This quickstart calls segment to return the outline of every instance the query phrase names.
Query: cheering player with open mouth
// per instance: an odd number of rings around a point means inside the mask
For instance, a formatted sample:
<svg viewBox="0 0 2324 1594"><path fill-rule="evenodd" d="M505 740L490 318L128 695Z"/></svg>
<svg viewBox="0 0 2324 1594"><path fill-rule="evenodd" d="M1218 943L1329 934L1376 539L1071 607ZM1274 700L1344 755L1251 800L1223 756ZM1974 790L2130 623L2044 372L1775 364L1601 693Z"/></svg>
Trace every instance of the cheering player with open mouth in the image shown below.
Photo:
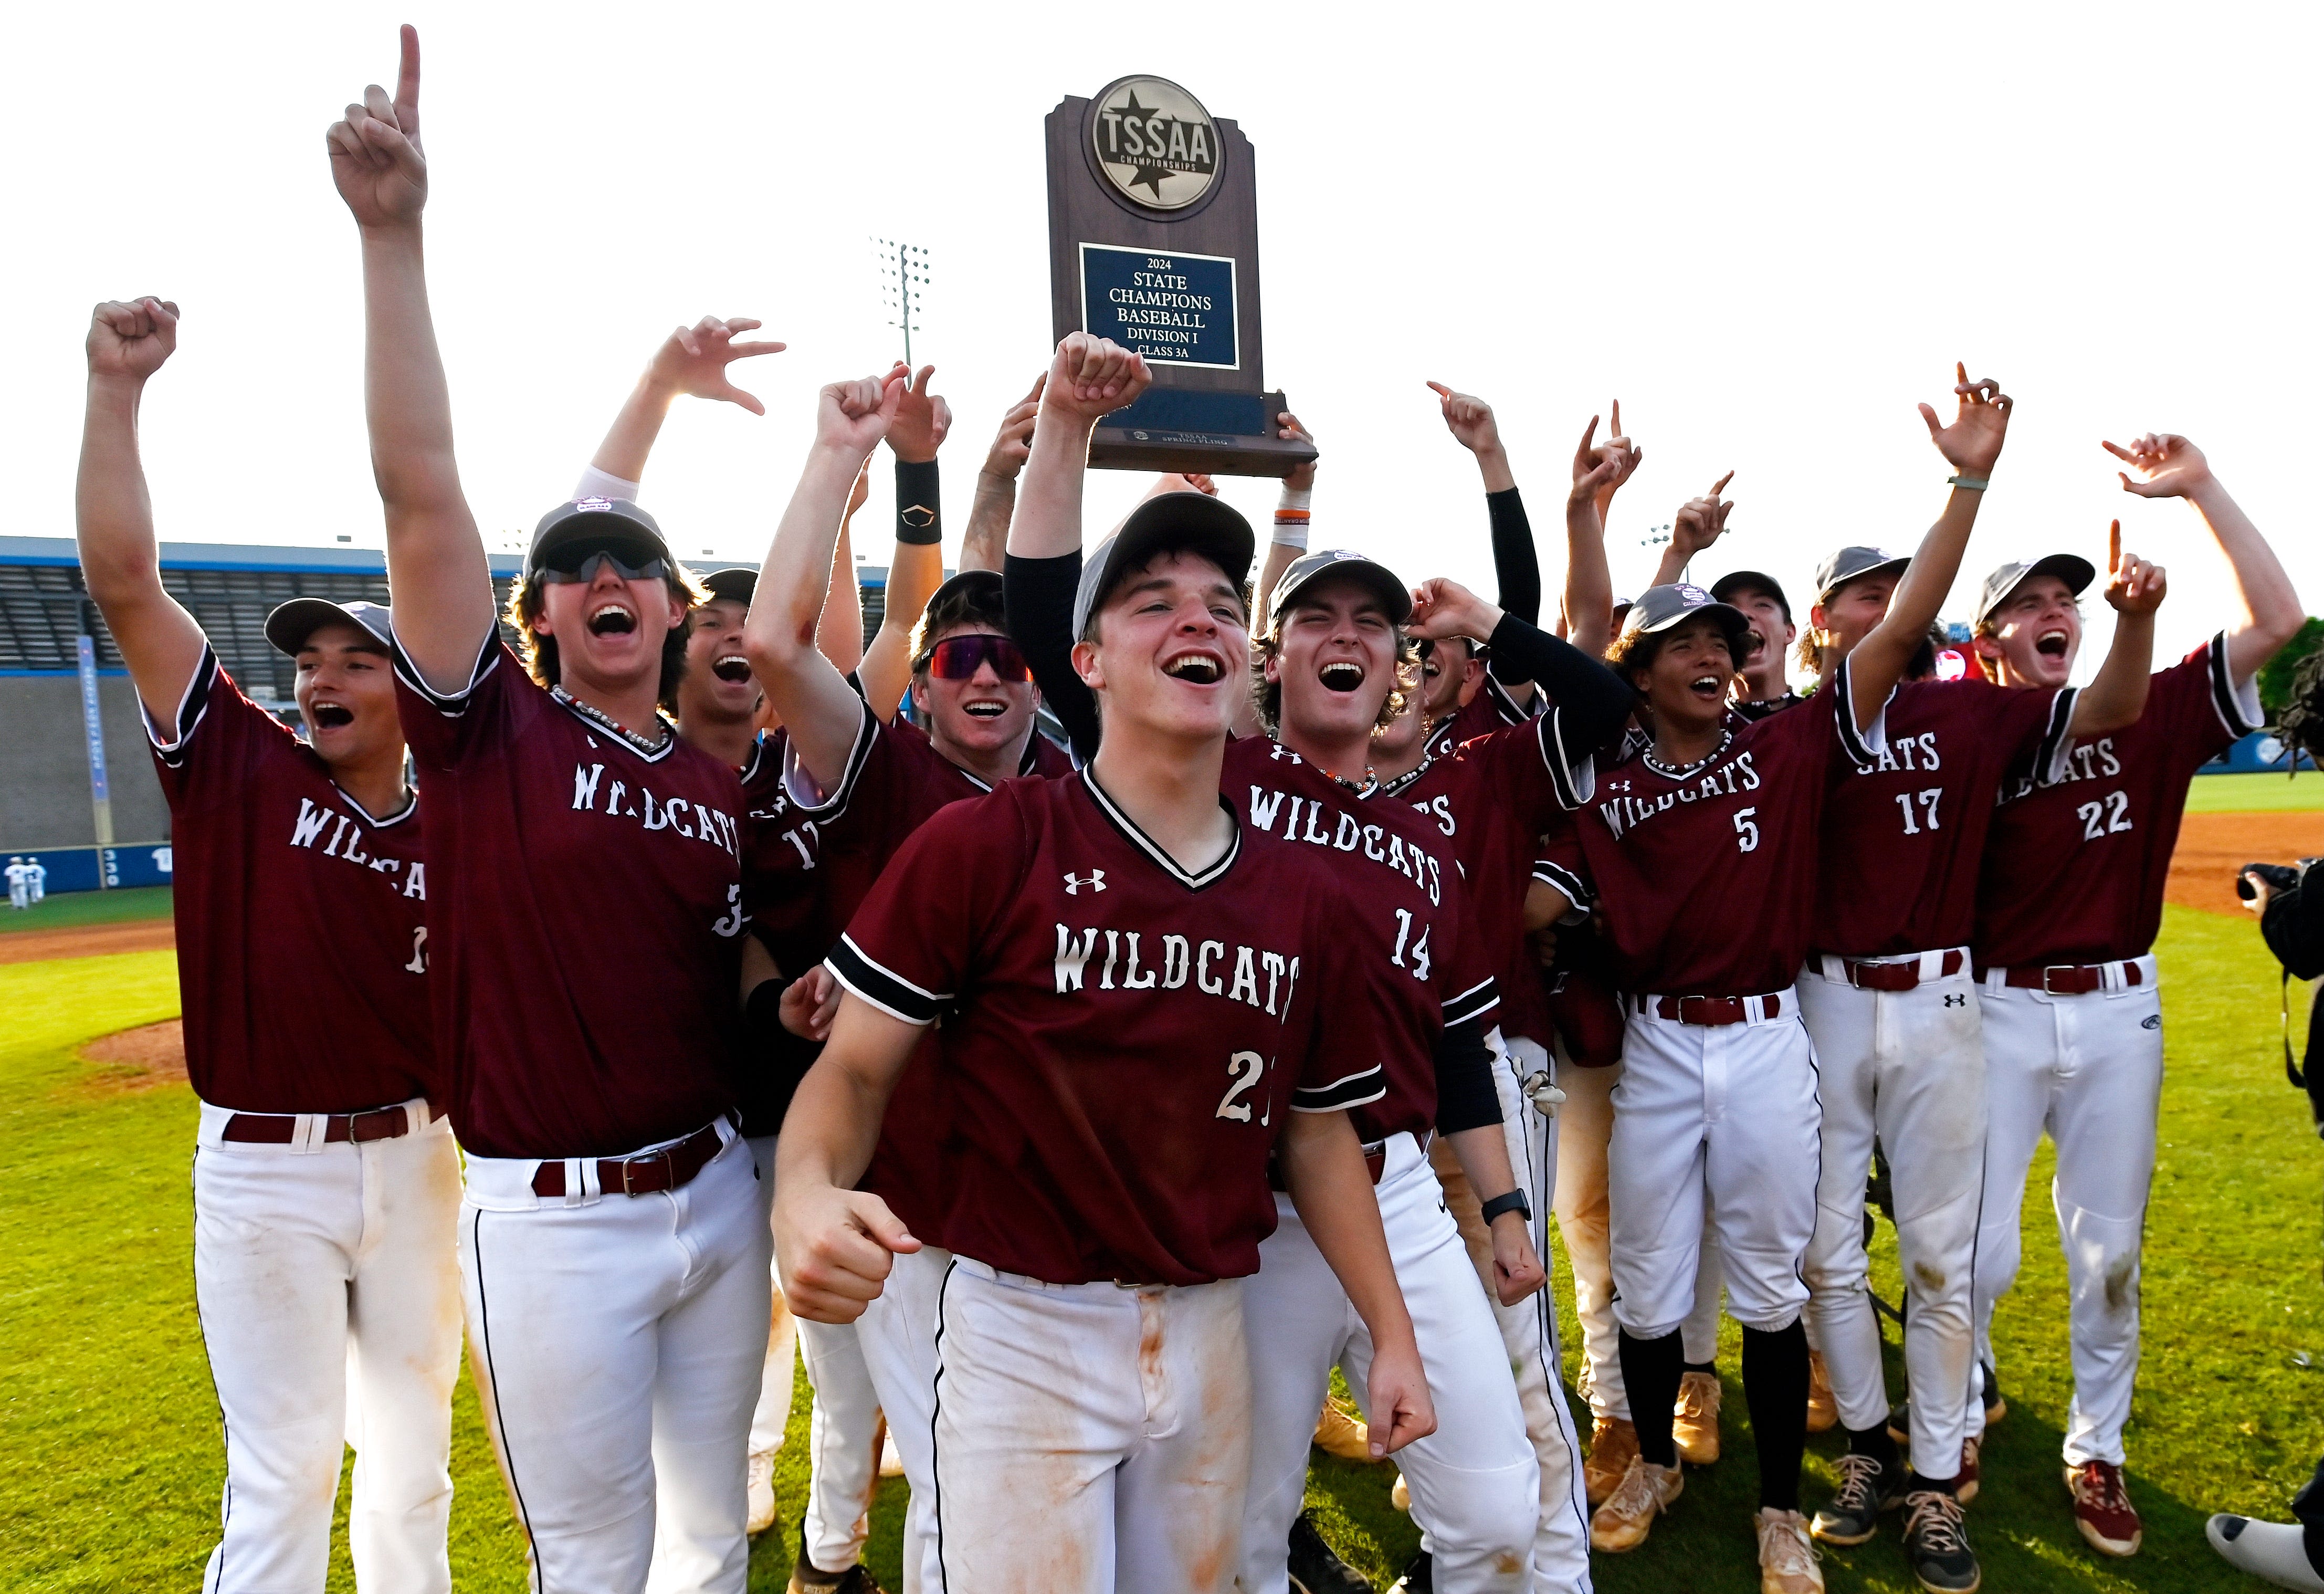
<svg viewBox="0 0 2324 1594"><path fill-rule="evenodd" d="M1321 997L1357 980L1342 921L1351 902L1335 866L1313 848L1247 825L1219 794L1227 730L1244 692L1250 530L1228 506L1186 493L1108 539L1086 567L1074 602L1074 668L1100 701L1105 742L1085 771L949 806L920 826L881 877L830 961L847 990L824 1056L799 1089L779 1151L778 1242L790 1299L802 1316L846 1322L883 1292L897 1254L939 1255L931 1377L937 1571L951 1589L1222 1589L1232 1585L1250 1452L1250 1391L1240 1288L1276 1218L1266 1168L1274 1151L1296 1208L1370 1333L1375 1445L1394 1450L1434 1426L1425 1379L1348 1107L1379 1100L1386 1086L1356 1022ZM1044 396L1017 515L1033 526L1076 528L1090 429L1148 380L1140 359L1078 333L1061 344ZM882 1112L927 1025L938 1019L939 1197L915 1234L876 1193L853 1189L870 1165Z"/></svg>
<svg viewBox="0 0 2324 1594"><path fill-rule="evenodd" d="M1641 1453L1592 1522L1592 1544L1606 1552L1634 1548L1682 1488L1670 1417L1684 1367L1680 1325L1692 1308L1705 1197L1721 1240L1732 1313L1744 1326L1743 1373L1760 1466L1759 1555L1766 1594L1799 1594L1823 1587L1797 1494L1809 1377L1801 1264L1815 1225L1819 1118L1813 1054L1792 983L1812 941L1819 829L1830 788L1879 759L1882 707L1921 643L1954 576L2005 435L2011 401L1989 381L1972 383L1960 372L1952 426L1921 407L1934 444L1956 470L1948 502L1875 625L1805 705L1754 722L1731 714L1727 702L1748 628L1741 613L1687 584L1653 587L1634 604L1609 658L1637 690L1653 728L1652 743L1599 771L1593 794L1548 850L1599 899L1628 1022L1609 1166L1619 1353ZM1755 904L1762 934L1746 934L1716 904Z"/></svg>
<svg viewBox="0 0 2324 1594"><path fill-rule="evenodd" d="M366 403L394 594L401 714L430 798L430 984L453 1122L467 1158L458 1250L487 1414L544 1589L640 1589L649 1569L688 1588L740 1592L747 1577L744 1454L770 1317L769 1238L736 1118L732 1049L741 932L740 785L733 767L682 741L656 711L681 669L693 590L648 515L622 501L589 500L552 511L537 530L511 610L530 656L521 666L499 640L484 551L457 477L447 389L428 305L420 229L429 172L419 143L417 33L407 26L396 97L374 85L328 135L334 178L361 231L367 322Z"/></svg>

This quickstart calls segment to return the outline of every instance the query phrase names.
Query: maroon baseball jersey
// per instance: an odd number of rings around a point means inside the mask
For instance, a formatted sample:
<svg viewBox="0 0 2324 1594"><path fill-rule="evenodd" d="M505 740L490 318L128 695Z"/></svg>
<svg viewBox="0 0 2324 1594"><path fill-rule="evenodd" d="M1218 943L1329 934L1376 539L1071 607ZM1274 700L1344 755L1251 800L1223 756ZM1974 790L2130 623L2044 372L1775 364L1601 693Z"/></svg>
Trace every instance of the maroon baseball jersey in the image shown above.
<svg viewBox="0 0 2324 1594"><path fill-rule="evenodd" d="M428 1009L428 885L416 797L395 814L374 817L338 788L319 756L245 696L207 647L168 730L145 714L160 782L172 813L175 918L188 1076L204 1102L263 1113L350 1113L438 1093Z"/></svg>
<svg viewBox="0 0 2324 1594"><path fill-rule="evenodd" d="M1533 711L1520 705L1488 668L1482 677L1478 692L1454 713L1438 723L1430 733L1426 751L1431 757L1446 755L1463 742L1510 725L1521 724L1532 716ZM1543 700L1537 690L1533 700L1537 706Z"/></svg>
<svg viewBox="0 0 2324 1594"><path fill-rule="evenodd" d="M1227 853L1197 873L1184 870L1084 773L1053 780L1011 780L989 796L945 806L918 829L880 879L828 962L855 996L913 1024L936 1022L944 1094L939 1177L918 1187L938 1197L905 1219L918 1236L999 1268L1063 1284L1112 1279L1181 1285L1250 1274L1275 1215L1265 1165L1288 1110L1341 1110L1379 1101L1386 1086L1356 1018L1327 997L1354 987L1340 859L1240 823Z"/></svg>
<svg viewBox="0 0 2324 1594"><path fill-rule="evenodd" d="M742 861L743 898L753 934L760 937L786 977L796 977L819 961L824 947L815 938L820 827L792 801L783 777L788 743L786 733L779 728L763 733L755 743L752 758L739 772L745 806Z"/></svg>
<svg viewBox="0 0 2324 1594"><path fill-rule="evenodd" d="M2251 680L2230 680L2223 632L2175 665L2153 674L2144 712L2134 725L2070 746L2060 778L2049 785L2015 779L1995 813L1983 860L1973 945L1978 968L2096 963L2140 957L2150 950L2159 927L2166 879L2190 781L2199 767L2259 726L2260 714Z"/></svg>
<svg viewBox="0 0 2324 1594"><path fill-rule="evenodd" d="M1374 972L1357 988L1333 990L1333 1000L1346 1004L1384 1072L1387 1094L1351 1114L1367 1143L1400 1132L1427 1133L1437 1124L1434 1048L1443 1028L1471 1020L1490 1021L1499 1003L1492 963L1477 931L1457 858L1438 828L1408 806L1381 795L1378 782L1358 789L1337 780L1269 738L1246 738L1229 742L1222 770L1222 789L1254 829L1309 846L1335 860L1350 898L1342 927L1359 967Z"/></svg>
<svg viewBox="0 0 2324 1594"><path fill-rule="evenodd" d="M2015 771L2051 779L2067 744L2079 690L2007 688L1978 679L1900 683L1885 711L1886 740L1873 764L1838 784L1826 799L1812 949L1851 957L1873 957L1966 946L1973 932L1978 871L1987 833L2005 775Z"/></svg>
<svg viewBox="0 0 2324 1594"><path fill-rule="evenodd" d="M1730 713L1719 750L1684 770L1665 768L1646 750L1632 752L1598 774L1593 794L1545 841L1545 854L1593 889L1616 987L1635 993L1743 996L1790 987L1813 938L1820 831L1830 789L1878 757L1878 726L1861 733L1848 710L1849 670L1845 660L1832 681L1801 706L1756 721Z"/></svg>
<svg viewBox="0 0 2324 1594"><path fill-rule="evenodd" d="M1551 1028L1536 954L1524 934L1523 905L1544 831L1561 823L1566 807L1582 799L1575 773L1588 765L1570 760L1558 747L1557 715L1554 710L1462 744L1447 755L1429 757L1419 768L1387 784L1387 795L1413 806L1452 850L1465 873L1478 931L1503 1002L1496 1018L1505 1036L1522 1036L1546 1046Z"/></svg>
<svg viewBox="0 0 2324 1594"><path fill-rule="evenodd" d="M748 918L742 902L742 791L736 770L658 725L659 740L648 743L561 693L539 687L495 637L483 649L471 678L457 693L437 694L398 656L401 716L429 797L431 972L438 1048L447 1064L455 1131L472 1155L545 1159L615 1155L689 1133L735 1105L738 943Z"/></svg>

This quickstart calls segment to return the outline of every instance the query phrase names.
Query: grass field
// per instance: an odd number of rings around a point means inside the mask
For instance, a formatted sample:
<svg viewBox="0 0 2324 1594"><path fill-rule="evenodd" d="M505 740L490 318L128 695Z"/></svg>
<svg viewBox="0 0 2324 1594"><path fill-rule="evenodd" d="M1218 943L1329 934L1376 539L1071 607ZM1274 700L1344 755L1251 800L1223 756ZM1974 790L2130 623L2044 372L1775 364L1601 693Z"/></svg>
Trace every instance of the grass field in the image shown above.
<svg viewBox="0 0 2324 1594"><path fill-rule="evenodd" d="M2319 1291L2319 1193L2324 1160L2301 1098L2284 1085L2275 1048L2275 971L2249 921L2171 908L2163 937L2168 1056L2162 1148L2148 1228L2145 1351L2130 1442L2130 1488L2146 1519L2147 1546L2135 1561L2104 1562L2083 1549L2064 1505L2057 1452L2070 1389L2062 1322L2062 1265L2039 1187L2027 1204L2026 1269L1996 1330L2010 1414L1990 1437L1971 1527L1993 1590L2220 1589L2245 1587L2204 1544L2202 1518L2219 1507L2278 1515L2324 1446L2324 1291ZM173 954L155 952L0 967L0 1125L9 1147L10 1189L0 1215L0 1584L14 1590L191 1587L215 1534L223 1458L190 1297L189 1174L195 1103L182 1085L134 1092L74 1056L89 1037L177 1013ZM1746 1594L1757 1585L1748 1516L1756 1487L1729 1325L1727 1460L1690 1476L1686 1495L1644 1550L1596 1566L1600 1589ZM523 1559L466 1379L456 1409L453 1556L461 1589L521 1589ZM1335 1543L1385 1584L1416 1546L1416 1534L1388 1502L1390 1470L1323 1462L1312 1490ZM1892 1525L1867 1547L1827 1554L1832 1590L1910 1589ZM785 1523L796 1524L804 1493L807 1384L802 1377L778 1486ZM886 1586L898 1589L897 1535L904 1489L888 1484L874 1511L872 1563ZM752 1589L781 1589L795 1541L768 1534L753 1555ZM1829 1490L1832 1435L1811 1443L1809 1506ZM1895 1297L1894 1248L1884 1230L1875 1284ZM351 1590L342 1527L331 1588Z"/></svg>
<svg viewBox="0 0 2324 1594"><path fill-rule="evenodd" d="M171 912L171 888L165 886L100 891L83 891L48 896L27 910L0 912L0 933L68 929L88 926L170 917Z"/></svg>
<svg viewBox="0 0 2324 1594"><path fill-rule="evenodd" d="M2192 813L2271 813L2324 809L2324 775L2304 766L2295 777L2280 772L2234 773L2203 776L2192 781L2186 811Z"/></svg>

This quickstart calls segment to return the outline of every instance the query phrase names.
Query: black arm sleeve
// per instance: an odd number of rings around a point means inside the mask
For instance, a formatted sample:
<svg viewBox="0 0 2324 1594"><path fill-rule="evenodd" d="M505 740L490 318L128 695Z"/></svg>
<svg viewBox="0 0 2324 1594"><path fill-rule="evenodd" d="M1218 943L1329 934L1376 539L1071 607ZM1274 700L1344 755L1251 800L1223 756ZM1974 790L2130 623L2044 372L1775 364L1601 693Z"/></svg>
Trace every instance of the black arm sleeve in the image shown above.
<svg viewBox="0 0 2324 1594"><path fill-rule="evenodd" d="M1445 1135L1501 1123L1502 1116L1492 1073L1493 1055L1485 1040L1485 1025L1481 1016L1443 1027L1437 1040L1434 1055L1438 1093L1437 1129Z"/></svg>
<svg viewBox="0 0 2324 1594"><path fill-rule="evenodd" d="M1492 548L1499 587L1498 605L1531 624L1538 624L1543 594L1540 567L1532 530L1517 488L1487 493ZM1526 677L1508 675L1497 657L1492 665L1494 675L1505 682L1517 682Z"/></svg>
<svg viewBox="0 0 2324 1594"><path fill-rule="evenodd" d="M1084 763L1095 755L1099 741L1099 716L1093 694L1074 671L1070 659L1075 640L1071 633L1071 616L1083 564L1079 550L1053 557L1035 558L1009 554L1004 557L1004 605L1010 634L1025 655L1045 699L1066 732L1077 760Z"/></svg>
<svg viewBox="0 0 2324 1594"><path fill-rule="evenodd" d="M765 1080L767 1107L776 1124L780 1122L798 1087L823 1050L823 1044L797 1036L782 1025L779 1017L779 1003L791 981L771 977L755 987L744 1003L744 1051L750 1067L761 1073Z"/></svg>
<svg viewBox="0 0 2324 1594"><path fill-rule="evenodd" d="M1568 746L1576 750L1600 748L1615 739L1637 706L1636 694L1604 663L1508 612L1489 640L1495 659L1510 659L1512 670L1501 672L1506 679L1536 681L1548 699L1561 711Z"/></svg>

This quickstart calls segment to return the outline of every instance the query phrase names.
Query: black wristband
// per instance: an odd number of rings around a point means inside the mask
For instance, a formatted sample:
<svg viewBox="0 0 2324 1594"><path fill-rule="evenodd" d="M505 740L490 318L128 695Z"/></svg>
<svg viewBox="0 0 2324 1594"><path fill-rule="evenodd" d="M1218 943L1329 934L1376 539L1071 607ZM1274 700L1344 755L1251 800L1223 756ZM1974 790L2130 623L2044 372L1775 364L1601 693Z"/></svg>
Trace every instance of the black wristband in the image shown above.
<svg viewBox="0 0 2324 1594"><path fill-rule="evenodd" d="M1500 1216L1515 1211L1530 1221L1532 1215L1528 1198L1523 1188L1517 1188L1483 1202L1480 1209L1481 1221L1489 1226Z"/></svg>
<svg viewBox="0 0 2324 1594"><path fill-rule="evenodd" d="M941 542L942 533L938 469L936 461L915 462L898 459L895 464L896 507L895 541L904 544L930 545Z"/></svg>

